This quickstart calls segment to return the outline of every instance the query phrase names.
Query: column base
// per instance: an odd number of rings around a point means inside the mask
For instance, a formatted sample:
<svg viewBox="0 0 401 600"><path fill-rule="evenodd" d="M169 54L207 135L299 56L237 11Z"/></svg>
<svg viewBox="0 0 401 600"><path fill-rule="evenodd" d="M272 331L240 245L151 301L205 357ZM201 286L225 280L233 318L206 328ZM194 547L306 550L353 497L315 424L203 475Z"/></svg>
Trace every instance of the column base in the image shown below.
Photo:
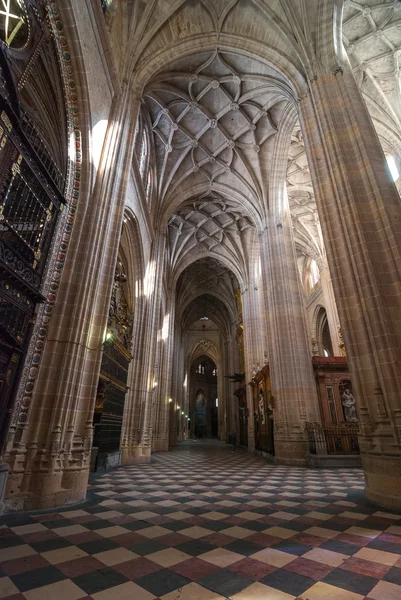
<svg viewBox="0 0 401 600"><path fill-rule="evenodd" d="M9 470L9 465L6 463L0 463L0 515L2 515L5 510L4 498L5 494L7 481Z"/></svg>
<svg viewBox="0 0 401 600"><path fill-rule="evenodd" d="M361 455L366 483L366 496L368 500L389 509L396 509L401 510L401 456L378 456L363 454Z"/></svg>
<svg viewBox="0 0 401 600"><path fill-rule="evenodd" d="M308 443L303 440L275 440L274 444L275 448L275 464L288 465L307 466Z"/></svg>
<svg viewBox="0 0 401 600"><path fill-rule="evenodd" d="M86 499L89 471L86 469L75 471L40 473L35 472L31 474L30 480L29 491L24 493L20 488L18 476L14 477L12 473L9 476L5 498L5 512L10 512L26 510L40 510L66 506L84 501Z"/></svg>
<svg viewBox="0 0 401 600"><path fill-rule="evenodd" d="M131 452L124 450L122 454L122 464L141 463L150 463L151 459L151 453L150 449L139 447L134 448Z"/></svg>

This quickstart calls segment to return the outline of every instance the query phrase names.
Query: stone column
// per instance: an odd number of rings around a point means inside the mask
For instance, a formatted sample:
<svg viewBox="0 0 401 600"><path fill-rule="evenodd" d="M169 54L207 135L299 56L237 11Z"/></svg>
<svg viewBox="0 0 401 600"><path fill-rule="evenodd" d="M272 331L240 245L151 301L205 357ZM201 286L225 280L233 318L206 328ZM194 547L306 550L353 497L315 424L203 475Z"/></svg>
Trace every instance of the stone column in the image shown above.
<svg viewBox="0 0 401 600"><path fill-rule="evenodd" d="M252 453L255 449L255 424L253 400L252 389L249 384L253 377L255 368L258 363L261 369L263 365L262 361L264 353L263 345L263 331L267 326L265 319L265 315L261 315L259 300L259 292L258 288L259 282L251 281L248 288L244 290L242 297L244 328L245 356L246 379L245 379L248 413L248 450Z"/></svg>
<svg viewBox="0 0 401 600"><path fill-rule="evenodd" d="M140 398L138 391L140 388L139 382L143 373L143 364L146 359L143 353L143 341L146 334L146 318L148 307L142 293L135 306L133 334L132 341L132 360L130 366L128 377L128 389L125 400L121 442L122 463L127 462L135 458L140 440L141 407Z"/></svg>
<svg viewBox="0 0 401 600"><path fill-rule="evenodd" d="M360 424L360 443L369 499L389 507L401 507L401 238L401 204L399 195L389 173L384 155L367 109L351 73L347 67L332 74L321 74L310 85L310 93L300 101L301 125L303 130L322 229L353 382L356 391Z"/></svg>
<svg viewBox="0 0 401 600"><path fill-rule="evenodd" d="M171 369L172 379L172 392L171 394L172 402L169 407L169 443L171 447L177 444L178 433L177 406L180 406L184 404L184 389L183 384L184 380L185 364L184 348L181 333L181 326L175 322L173 346L173 362L174 368ZM194 419L190 429L192 433L195 422ZM192 417L189 412L187 414Z"/></svg>
<svg viewBox="0 0 401 600"><path fill-rule="evenodd" d="M224 379L223 390L225 413L225 418L226 440L227 442L229 440L229 436L236 430L235 416L233 402L234 398L232 394L232 385L228 379ZM228 336L227 339L223 339L222 343L221 362L222 367L221 370L221 377L232 374L232 371L230 367L232 362L230 359L230 348L233 343L232 337Z"/></svg>
<svg viewBox="0 0 401 600"><path fill-rule="evenodd" d="M260 239L262 266L266 303L267 326L270 340L269 359L274 402L275 436L275 449L276 463L305 464L308 447L306 442L305 425L306 421L316 421L320 419L319 414L316 385L314 380L301 291L296 259L289 205L286 187L286 170L291 131L294 125L295 117L293 109L289 109L282 122L280 130L276 137L269 184L269 208L265 228L261 234Z"/></svg>
<svg viewBox="0 0 401 600"><path fill-rule="evenodd" d="M326 260L324 263L323 268L320 273L320 278L324 302L326 310L330 334L334 356L341 356L339 329L340 323L336 304L335 300L333 287L330 272Z"/></svg>
<svg viewBox="0 0 401 600"><path fill-rule="evenodd" d="M53 309L48 333L29 412L25 424L12 430L6 459L11 465L7 494L11 503L20 508L30 509L45 508L76 502L85 498L89 470L93 428L92 421L102 353L102 342L105 331L121 231L128 178L130 172L135 126L140 99L134 99L129 84L125 82L121 93L113 100L96 181L90 196L80 201L60 282L57 300Z"/></svg>
<svg viewBox="0 0 401 600"><path fill-rule="evenodd" d="M136 460L150 460L152 444L152 429L153 419L156 414L155 410L158 393L159 382L158 378L159 372L155 373L160 312L164 271L164 256L166 245L166 236L157 230L155 237L152 250L145 277L145 294L148 298L144 334L140 341L142 348L142 356L144 361L136 383L136 390L141 409L140 441L135 454Z"/></svg>
<svg viewBox="0 0 401 600"><path fill-rule="evenodd" d="M169 321L163 322L162 327L161 338L159 342L160 346L160 358L158 396L155 409L154 428L154 451L167 451L169 444L169 414L170 410L169 403L169 398L171 397L172 381L173 359L174 305L174 298L171 288L168 292L167 309L164 319Z"/></svg>

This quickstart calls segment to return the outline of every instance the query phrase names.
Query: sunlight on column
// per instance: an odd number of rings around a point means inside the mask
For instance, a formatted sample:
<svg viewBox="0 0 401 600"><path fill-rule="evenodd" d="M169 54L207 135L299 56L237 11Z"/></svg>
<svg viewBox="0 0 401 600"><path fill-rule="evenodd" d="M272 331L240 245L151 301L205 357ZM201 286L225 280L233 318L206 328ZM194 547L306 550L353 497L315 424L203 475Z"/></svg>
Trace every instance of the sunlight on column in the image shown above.
<svg viewBox="0 0 401 600"><path fill-rule="evenodd" d="M154 287L154 278L155 274L156 264L154 260L152 260L147 264L144 280L144 293L145 297L149 298L151 295L153 291Z"/></svg>
<svg viewBox="0 0 401 600"><path fill-rule="evenodd" d="M100 163L103 147L105 137L107 129L108 124L108 120L102 119L96 123L92 130L92 162L96 169L98 169Z"/></svg>
<svg viewBox="0 0 401 600"><path fill-rule="evenodd" d="M161 338L164 342L165 341L168 339L169 333L169 328L170 316L168 313L164 318L162 329L162 333Z"/></svg>
<svg viewBox="0 0 401 600"><path fill-rule="evenodd" d="M319 268L315 260L311 258L310 267L309 280L311 288L312 288L317 284L320 279L320 273Z"/></svg>
<svg viewBox="0 0 401 600"><path fill-rule="evenodd" d="M394 156L390 155L391 156L387 156L387 161L390 172L394 182L395 182L399 179L400 175L399 171L395 162Z"/></svg>
<svg viewBox="0 0 401 600"><path fill-rule="evenodd" d="M260 255L254 265L254 277L256 283L259 279L261 275L261 260Z"/></svg>

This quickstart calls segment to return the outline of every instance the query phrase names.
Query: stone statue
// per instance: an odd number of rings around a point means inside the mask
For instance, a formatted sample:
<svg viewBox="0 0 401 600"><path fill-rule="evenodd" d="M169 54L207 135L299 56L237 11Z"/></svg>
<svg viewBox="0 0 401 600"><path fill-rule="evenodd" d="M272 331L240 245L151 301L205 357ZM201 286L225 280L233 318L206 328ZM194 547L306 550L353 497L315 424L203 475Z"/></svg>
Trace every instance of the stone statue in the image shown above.
<svg viewBox="0 0 401 600"><path fill-rule="evenodd" d="M259 411L261 415L261 424L265 424L265 418L264 401L264 397L263 390L260 390L259 397Z"/></svg>
<svg viewBox="0 0 401 600"><path fill-rule="evenodd" d="M340 341L339 346L341 354L344 357L346 357L346 352L344 340L343 336L342 329L340 326L338 329L339 339Z"/></svg>
<svg viewBox="0 0 401 600"><path fill-rule="evenodd" d="M357 422L358 420L356 412L355 404L355 400L353 396L347 388L342 395L342 403L344 408L344 412L345 418L347 422Z"/></svg>
<svg viewBox="0 0 401 600"><path fill-rule="evenodd" d="M127 291L126 287L127 281L127 277L122 263L118 261L116 268L108 316L108 328L114 332L125 347L130 350L132 341L133 325L133 320L132 315L129 311L129 306L127 298Z"/></svg>
<svg viewBox="0 0 401 600"><path fill-rule="evenodd" d="M205 404L205 397L202 391L199 391L196 398L196 407L199 408L203 407Z"/></svg>

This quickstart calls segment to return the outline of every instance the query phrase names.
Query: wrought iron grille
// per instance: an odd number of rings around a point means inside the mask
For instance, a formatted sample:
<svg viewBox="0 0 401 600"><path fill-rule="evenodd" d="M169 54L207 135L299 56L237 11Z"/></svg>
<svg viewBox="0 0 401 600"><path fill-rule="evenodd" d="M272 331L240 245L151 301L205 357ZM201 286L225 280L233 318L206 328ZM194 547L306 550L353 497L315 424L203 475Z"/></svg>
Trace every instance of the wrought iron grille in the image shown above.
<svg viewBox="0 0 401 600"><path fill-rule="evenodd" d="M43 138L34 124L24 112L22 112L20 122L24 132L42 165L48 175L55 184L60 193L63 194L65 190L66 181L57 164L51 155Z"/></svg>
<svg viewBox="0 0 401 600"><path fill-rule="evenodd" d="M0 240L9 246L19 256L35 269L41 270L44 262L40 260L42 255L47 248L54 226L53 204L44 193L42 188L29 171L22 156L21 154L12 165L5 180L3 190L3 198L0 202Z"/></svg>
<svg viewBox="0 0 401 600"><path fill-rule="evenodd" d="M358 438L359 427L357 423L345 423L334 426L327 426L317 423L307 423L306 428L309 444L309 453L315 455L356 455L360 453Z"/></svg>
<svg viewBox="0 0 401 600"><path fill-rule="evenodd" d="M11 30L4 19L6 12L0 15L0 450L6 434L18 383L19 375L35 318L38 303L43 300L41 293L42 279L59 212L63 207L67 173L68 139L64 86L55 40L49 24L46 4L40 0L26 0L12 4L21 16L18 28Z"/></svg>

